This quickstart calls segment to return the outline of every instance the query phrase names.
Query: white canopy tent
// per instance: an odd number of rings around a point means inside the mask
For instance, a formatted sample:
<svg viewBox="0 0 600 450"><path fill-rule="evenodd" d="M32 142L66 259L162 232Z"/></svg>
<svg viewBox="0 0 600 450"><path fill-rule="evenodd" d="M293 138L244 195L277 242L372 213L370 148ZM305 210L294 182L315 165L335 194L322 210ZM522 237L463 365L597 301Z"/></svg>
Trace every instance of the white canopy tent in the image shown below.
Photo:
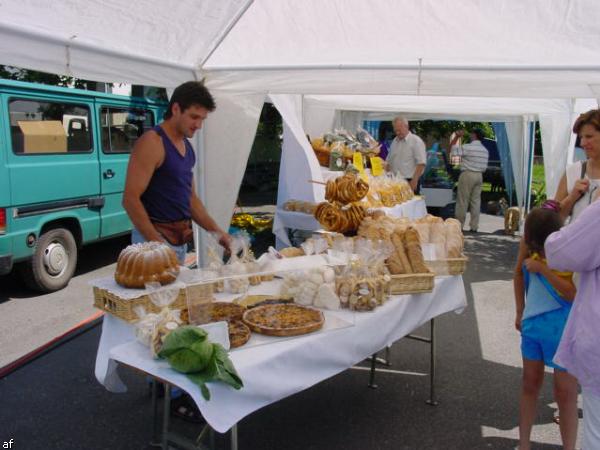
<svg viewBox="0 0 600 450"><path fill-rule="evenodd" d="M38 0L8 0L0 3L0 63L108 82L124 82L173 87L187 80L204 78L217 99L218 109L206 123L205 132L198 137L200 188L208 208L222 226L229 221L252 142L261 106L267 94L328 95L381 95L467 97L491 97L557 99L574 104L574 98L600 98L600 29L597 25L600 3L594 0L574 0L567 2L539 0L466 0L459 2L448 0L300 0L201 0L131 1L103 0L42 2ZM554 121L545 128L553 141L564 142L570 120ZM565 161L560 157L546 173L553 181L564 169ZM533 110L543 125L546 114ZM562 113L573 115L573 108Z"/></svg>

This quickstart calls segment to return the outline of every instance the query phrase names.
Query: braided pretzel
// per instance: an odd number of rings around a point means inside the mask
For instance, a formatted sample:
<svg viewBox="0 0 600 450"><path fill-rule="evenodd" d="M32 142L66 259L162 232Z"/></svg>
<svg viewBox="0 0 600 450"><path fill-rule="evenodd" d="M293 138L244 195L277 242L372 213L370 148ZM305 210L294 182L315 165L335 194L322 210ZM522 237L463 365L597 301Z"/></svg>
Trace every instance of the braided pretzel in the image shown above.
<svg viewBox="0 0 600 450"><path fill-rule="evenodd" d="M365 197L369 190L369 186L363 179L351 174L347 174L333 180L329 180L326 185L325 198L331 202L338 201L344 204L358 201Z"/></svg>

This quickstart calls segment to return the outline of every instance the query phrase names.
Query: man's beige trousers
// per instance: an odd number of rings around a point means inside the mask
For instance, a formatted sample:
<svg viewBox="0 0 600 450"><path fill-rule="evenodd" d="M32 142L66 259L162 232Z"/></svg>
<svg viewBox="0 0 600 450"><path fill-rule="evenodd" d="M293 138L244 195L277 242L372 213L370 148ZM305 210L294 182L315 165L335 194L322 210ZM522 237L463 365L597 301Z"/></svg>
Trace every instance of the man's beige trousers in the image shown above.
<svg viewBox="0 0 600 450"><path fill-rule="evenodd" d="M462 171L459 177L457 189L457 200L455 214L456 219L460 221L464 228L467 210L470 214L470 229L473 231L478 231L481 201L482 177L482 172L466 171Z"/></svg>

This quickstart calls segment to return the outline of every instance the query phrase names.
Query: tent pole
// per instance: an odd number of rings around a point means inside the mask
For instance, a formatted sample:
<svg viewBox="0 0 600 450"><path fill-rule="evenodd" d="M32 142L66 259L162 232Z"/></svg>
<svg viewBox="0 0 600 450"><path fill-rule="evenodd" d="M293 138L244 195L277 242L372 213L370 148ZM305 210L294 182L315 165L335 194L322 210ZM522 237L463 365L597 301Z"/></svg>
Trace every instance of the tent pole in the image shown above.
<svg viewBox="0 0 600 450"><path fill-rule="evenodd" d="M202 163L200 170L196 169L196 187L198 194L198 196L204 205L206 205L206 177L205 173L206 169L206 159L205 132L203 127L197 133L196 141L197 161L201 161ZM197 268L205 267L206 255L206 231L199 226L196 226L196 255Z"/></svg>
<svg viewBox="0 0 600 450"><path fill-rule="evenodd" d="M527 134L526 130L527 124L527 120L525 116L522 116L521 120L522 124L522 130L521 138L523 149L521 153L521 161L519 168L521 175L521 182L522 192L523 197L519 205L521 212L520 216L521 220L520 227L521 231L523 229L522 224L524 222L524 218L527 211L527 206L528 202L527 198L528 194L527 183L526 169L525 162L528 157L526 153L527 143Z"/></svg>
<svg viewBox="0 0 600 450"><path fill-rule="evenodd" d="M534 146L535 126L535 122L528 120L527 123L527 134L526 134L529 159L528 158L527 173L526 181L527 179L526 190L526 213L530 212L531 206L531 193L532 177L534 154Z"/></svg>
<svg viewBox="0 0 600 450"><path fill-rule="evenodd" d="M443 70L470 71L534 71L538 72L555 71L600 71L600 65L482 65L460 65L438 64L426 65L421 61L416 64L412 63L400 64L319 64L297 65L244 65L212 66L205 69L208 72L235 71L279 71L302 70L375 70L381 69L388 70L428 70L432 71Z"/></svg>

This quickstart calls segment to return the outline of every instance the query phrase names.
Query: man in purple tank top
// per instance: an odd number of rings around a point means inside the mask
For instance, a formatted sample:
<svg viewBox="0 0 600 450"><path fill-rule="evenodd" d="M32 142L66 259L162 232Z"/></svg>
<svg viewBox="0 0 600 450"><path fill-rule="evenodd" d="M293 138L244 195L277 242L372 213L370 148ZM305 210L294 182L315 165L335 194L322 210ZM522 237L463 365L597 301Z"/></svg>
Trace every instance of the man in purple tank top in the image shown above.
<svg viewBox="0 0 600 450"><path fill-rule="evenodd" d="M193 170L195 163L194 151L188 139L200 128L210 112L215 109L215 103L211 94L201 82L190 81L178 86L173 93L163 122L141 136L136 142L129 161L123 199L123 205L133 224L132 243L147 241L164 241L174 249L181 264L184 263L188 242L192 240L191 224L192 220L209 232L216 233L220 244L229 250L232 238L216 224L195 192ZM174 414L188 421L201 422L203 417L191 398L175 388L172 392L173 402L170 407Z"/></svg>
<svg viewBox="0 0 600 450"><path fill-rule="evenodd" d="M201 82L191 81L178 86L173 93L163 122L141 136L136 142L129 161L123 199L123 205L133 224L132 241L164 241L173 247L183 264L188 242L192 240L191 225L192 220L206 230L217 234L220 245L228 249L232 238L216 224L195 192L193 172L196 157L189 140L200 128L210 112L215 109L215 103L211 94Z"/></svg>

